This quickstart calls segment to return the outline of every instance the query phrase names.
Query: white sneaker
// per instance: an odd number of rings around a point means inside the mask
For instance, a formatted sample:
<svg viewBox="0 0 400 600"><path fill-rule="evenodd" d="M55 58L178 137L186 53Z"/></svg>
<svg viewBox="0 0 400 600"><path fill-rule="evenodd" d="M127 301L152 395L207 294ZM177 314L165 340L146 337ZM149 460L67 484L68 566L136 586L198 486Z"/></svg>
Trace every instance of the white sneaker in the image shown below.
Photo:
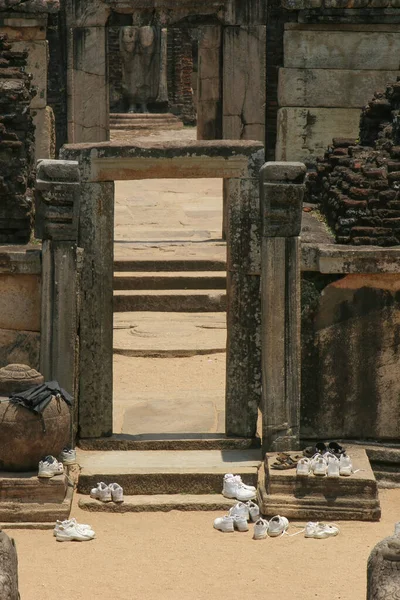
<svg viewBox="0 0 400 600"><path fill-rule="evenodd" d="M330 453L328 453L324 455L324 457L327 462L327 476L330 478L338 478L339 476L339 459L334 455Z"/></svg>
<svg viewBox="0 0 400 600"><path fill-rule="evenodd" d="M56 533L56 540L61 542L68 541L88 541L95 538L95 534L92 530L90 533L87 529L82 529L79 524L70 522L66 526L60 525Z"/></svg>
<svg viewBox="0 0 400 600"><path fill-rule="evenodd" d="M121 503L124 502L123 492L123 488L118 484L116 483L112 483L108 486L110 489L113 502L117 503Z"/></svg>
<svg viewBox="0 0 400 600"><path fill-rule="evenodd" d="M312 461L312 470L315 476L326 476L328 467L326 459L322 456L321 456L314 458L316 459Z"/></svg>
<svg viewBox="0 0 400 600"><path fill-rule="evenodd" d="M249 512L249 507L245 504L243 502L239 502L229 510L229 516L233 516L234 517L238 516L245 519L248 521L250 517Z"/></svg>
<svg viewBox="0 0 400 600"><path fill-rule="evenodd" d="M214 525L213 523L214 528L219 530L223 532L233 532L234 530L234 523L235 517L227 515L223 516L225 517L219 517L214 520Z"/></svg>
<svg viewBox="0 0 400 600"><path fill-rule="evenodd" d="M61 462L65 465L72 465L76 464L76 452L74 449L68 448L64 448L60 454L60 462Z"/></svg>
<svg viewBox="0 0 400 600"><path fill-rule="evenodd" d="M310 538L321 539L338 535L339 531L339 527L332 525L327 525L322 523L316 522L310 522L306 524L305 533L305 537Z"/></svg>
<svg viewBox="0 0 400 600"><path fill-rule="evenodd" d="M248 508L249 514L251 521L255 523L258 519L260 514L260 510L258 505L251 501L247 501L246 505Z"/></svg>
<svg viewBox="0 0 400 600"><path fill-rule="evenodd" d="M240 475L226 474L224 477L224 482L226 478L227 479L232 479L232 478L239 483L246 489L256 492L256 487L251 485L245 484L242 480L241 476Z"/></svg>
<svg viewBox="0 0 400 600"><path fill-rule="evenodd" d="M296 473L299 476L308 476L311 472L311 464L309 459L305 457L300 459L297 464Z"/></svg>
<svg viewBox="0 0 400 600"><path fill-rule="evenodd" d="M93 488L92 489L90 493L90 497L96 499L97 499L103 502L110 502L112 499L112 495L110 487L103 482L97 483L97 487Z"/></svg>
<svg viewBox="0 0 400 600"><path fill-rule="evenodd" d="M86 524L78 524L75 518L72 518L67 520L61 521L57 520L53 531L53 535L56 536L58 530L67 528L71 524L75 525L84 531L87 531L89 535L93 535L94 538L95 534L90 525Z"/></svg>
<svg viewBox="0 0 400 600"><path fill-rule="evenodd" d="M52 456L46 456L43 460L39 462L38 477L49 478L58 475L63 474L64 471L62 463L58 462L56 458Z"/></svg>
<svg viewBox="0 0 400 600"><path fill-rule="evenodd" d="M269 524L268 520L264 520L263 518L259 518L256 522L254 526L253 539L257 540L266 538L269 525Z"/></svg>
<svg viewBox="0 0 400 600"><path fill-rule="evenodd" d="M234 498L240 501L245 502L254 499L256 495L256 492L245 487L243 483L238 481L234 478L226 479L224 478L222 494L228 498Z"/></svg>
<svg viewBox="0 0 400 600"><path fill-rule="evenodd" d="M269 521L269 525L267 533L270 537L276 537L281 535L288 529L289 523L287 518L279 515L274 517Z"/></svg>
<svg viewBox="0 0 400 600"><path fill-rule="evenodd" d="M235 515L233 525L234 523L234 528L241 532L244 532L249 530L249 528L248 523L246 518L242 516Z"/></svg>
<svg viewBox="0 0 400 600"><path fill-rule="evenodd" d="M349 456L347 455L342 455L340 458L339 471L341 476L349 476L353 473L353 469L352 462Z"/></svg>

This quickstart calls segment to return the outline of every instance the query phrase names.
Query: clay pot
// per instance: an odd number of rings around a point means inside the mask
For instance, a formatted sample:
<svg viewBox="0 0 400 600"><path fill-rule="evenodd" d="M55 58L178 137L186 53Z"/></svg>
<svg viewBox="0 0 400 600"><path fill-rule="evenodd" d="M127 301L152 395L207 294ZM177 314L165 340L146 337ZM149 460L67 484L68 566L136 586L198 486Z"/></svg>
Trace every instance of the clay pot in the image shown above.
<svg viewBox="0 0 400 600"><path fill-rule="evenodd" d="M0 395L4 395L6 396L16 392L21 392L26 390L33 386L42 384L44 381L44 377L34 369L26 365L20 364L10 364L0 369Z"/></svg>
<svg viewBox="0 0 400 600"><path fill-rule="evenodd" d="M41 415L34 413L20 405L10 403L7 398L0 398L0 470L11 471L37 471L39 461L47 455L58 456L61 451L70 442L70 424L71 420L69 407L64 401L53 398Z"/></svg>

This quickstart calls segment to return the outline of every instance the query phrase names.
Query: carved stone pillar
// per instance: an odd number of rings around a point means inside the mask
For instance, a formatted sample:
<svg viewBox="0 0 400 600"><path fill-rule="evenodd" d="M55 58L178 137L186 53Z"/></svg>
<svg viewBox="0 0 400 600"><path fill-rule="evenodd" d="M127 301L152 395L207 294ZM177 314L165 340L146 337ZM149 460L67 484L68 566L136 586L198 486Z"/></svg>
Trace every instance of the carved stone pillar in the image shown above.
<svg viewBox="0 0 400 600"><path fill-rule="evenodd" d="M261 168L260 179L262 233L261 256L261 304L262 326L262 434L264 451L283 451L297 449L299 441L300 417L300 283L300 237L302 206L305 187L304 183L306 167L301 163L268 162Z"/></svg>
<svg viewBox="0 0 400 600"><path fill-rule="evenodd" d="M42 272L40 369L47 380L57 380L63 388L75 397L74 422L76 426L78 405L78 325L79 273L81 261L81 252L77 246L80 188L78 162L72 161L43 160L38 162L35 196L36 212L35 235L42 240Z"/></svg>

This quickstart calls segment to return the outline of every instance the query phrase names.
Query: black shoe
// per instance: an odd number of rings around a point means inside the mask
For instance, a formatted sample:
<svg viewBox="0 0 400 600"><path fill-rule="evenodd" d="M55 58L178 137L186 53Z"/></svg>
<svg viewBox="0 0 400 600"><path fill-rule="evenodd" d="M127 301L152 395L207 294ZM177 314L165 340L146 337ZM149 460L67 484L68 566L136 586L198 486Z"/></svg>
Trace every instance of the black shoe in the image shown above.
<svg viewBox="0 0 400 600"><path fill-rule="evenodd" d="M303 451L303 455L309 458L313 457L316 454L321 454L321 455L325 454L328 450L327 446L322 442L318 442L314 445L316 446L311 446L304 449Z"/></svg>
<svg viewBox="0 0 400 600"><path fill-rule="evenodd" d="M327 451L331 453L340 459L341 456L345 454L345 448L333 440L332 442L330 442L328 446Z"/></svg>

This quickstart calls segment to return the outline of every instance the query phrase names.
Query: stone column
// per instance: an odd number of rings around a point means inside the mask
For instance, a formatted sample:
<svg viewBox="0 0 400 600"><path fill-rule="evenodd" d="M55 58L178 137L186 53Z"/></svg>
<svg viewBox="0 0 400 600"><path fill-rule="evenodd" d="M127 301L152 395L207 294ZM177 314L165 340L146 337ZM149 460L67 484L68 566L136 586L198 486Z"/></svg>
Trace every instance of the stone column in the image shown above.
<svg viewBox="0 0 400 600"><path fill-rule="evenodd" d="M38 160L35 196L36 209L35 235L42 240L42 272L40 369L47 380L57 380L63 388L75 397L74 423L76 427L78 400L78 356L79 352L78 331L79 270L81 261L81 253L77 246L80 185L78 163L74 161Z"/></svg>
<svg viewBox="0 0 400 600"><path fill-rule="evenodd" d="M205 26L200 29L198 56L198 93L197 116L197 139L222 139L222 72L221 49L222 38L220 26Z"/></svg>
<svg viewBox="0 0 400 600"><path fill-rule="evenodd" d="M225 179L227 195L227 353L226 384L226 435L254 438L256 432L258 409L261 397L261 355L260 336L261 320L260 297L260 246L261 242L259 192L259 178Z"/></svg>
<svg viewBox="0 0 400 600"><path fill-rule="evenodd" d="M304 183L306 168L302 163L267 162L263 167L260 174L261 213L262 223L261 272L262 358L262 435L263 451L281 451L298 449L300 428L300 373L301 369L300 344L300 238L302 205L305 187Z"/></svg>
<svg viewBox="0 0 400 600"><path fill-rule="evenodd" d="M93 26L91 27L75 27L70 30L68 46L68 71L67 75L68 87L68 143L100 142L109 140L109 98L106 44L106 28L102 26Z"/></svg>

